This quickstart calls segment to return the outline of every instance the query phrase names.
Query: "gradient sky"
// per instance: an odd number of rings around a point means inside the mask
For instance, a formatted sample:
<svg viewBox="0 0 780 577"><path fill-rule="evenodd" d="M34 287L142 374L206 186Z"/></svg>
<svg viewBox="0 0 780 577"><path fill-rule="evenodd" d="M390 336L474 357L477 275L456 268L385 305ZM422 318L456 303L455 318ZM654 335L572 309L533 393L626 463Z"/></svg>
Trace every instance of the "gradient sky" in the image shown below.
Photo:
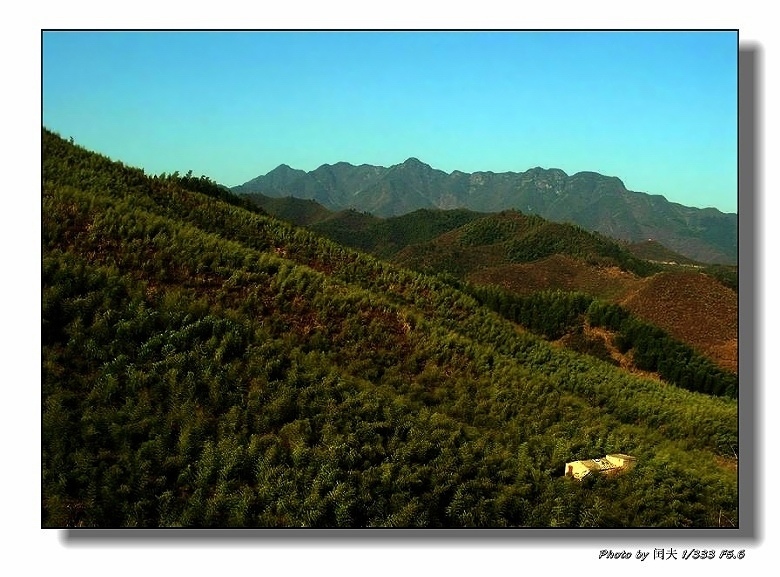
<svg viewBox="0 0 780 577"><path fill-rule="evenodd" d="M228 186L239 185L282 164L305 170L340 161L390 166L413 156L442 171L523 171L533 167L560 168L569 174L587 170L621 178L628 189L662 195L672 201L699 207L713 206L725 212L737 211L737 32L497 32L43 32L43 125L87 148L153 173L193 170Z"/></svg>

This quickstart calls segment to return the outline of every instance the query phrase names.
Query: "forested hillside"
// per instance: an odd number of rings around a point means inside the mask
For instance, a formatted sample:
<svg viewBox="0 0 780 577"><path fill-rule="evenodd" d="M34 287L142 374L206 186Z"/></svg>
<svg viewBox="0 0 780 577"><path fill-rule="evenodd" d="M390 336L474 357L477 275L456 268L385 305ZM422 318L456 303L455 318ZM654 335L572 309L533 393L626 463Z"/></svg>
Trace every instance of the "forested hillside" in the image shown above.
<svg viewBox="0 0 780 577"><path fill-rule="evenodd" d="M587 262L593 265L618 267L623 270L641 275L645 275L658 271L659 267L645 260L638 258L614 240L595 233L590 233L575 225L555 223L533 215L528 215L515 211L505 211L483 217L433 239L429 242L411 245L392 258L396 262L422 271L439 272L444 271L462 277L479 270L502 265L534 262L555 255L567 255Z"/></svg>
<svg viewBox="0 0 780 577"><path fill-rule="evenodd" d="M505 211L477 219L426 242L411 244L392 256L392 262L431 274L446 273L480 287L495 288L508 292L506 299L532 299L546 291L563 291L580 293L626 307L641 320L667 332L733 375L726 379L736 379L737 363L737 314L736 271L723 267L681 264L639 258L623 244L573 225L556 223L514 211ZM661 363L688 364L689 357L677 355L677 346L667 349L671 357ZM555 331L544 330L546 336Z"/></svg>
<svg viewBox="0 0 780 577"><path fill-rule="evenodd" d="M79 147L43 129L42 526L49 527L729 527L737 526L737 402L627 374L608 362L555 347L441 279L396 267L255 211L204 177L152 176ZM562 477L566 461L602 456L610 451L637 456L637 467L622 476L575 481Z"/></svg>

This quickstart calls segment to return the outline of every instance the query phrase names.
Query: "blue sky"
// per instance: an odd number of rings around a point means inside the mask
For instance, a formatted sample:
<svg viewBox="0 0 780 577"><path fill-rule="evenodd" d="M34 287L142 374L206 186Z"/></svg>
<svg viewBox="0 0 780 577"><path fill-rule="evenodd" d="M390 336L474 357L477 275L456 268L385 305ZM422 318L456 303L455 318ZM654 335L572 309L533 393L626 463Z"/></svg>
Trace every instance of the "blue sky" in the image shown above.
<svg viewBox="0 0 780 577"><path fill-rule="evenodd" d="M737 32L491 32L44 32L43 37L43 125L88 148L152 173L193 170L233 187L283 164L306 170L341 161L389 166L414 156L443 171L523 171L536 166L561 168L570 174L586 169L621 178L628 189L662 195L676 203L737 212Z"/></svg>

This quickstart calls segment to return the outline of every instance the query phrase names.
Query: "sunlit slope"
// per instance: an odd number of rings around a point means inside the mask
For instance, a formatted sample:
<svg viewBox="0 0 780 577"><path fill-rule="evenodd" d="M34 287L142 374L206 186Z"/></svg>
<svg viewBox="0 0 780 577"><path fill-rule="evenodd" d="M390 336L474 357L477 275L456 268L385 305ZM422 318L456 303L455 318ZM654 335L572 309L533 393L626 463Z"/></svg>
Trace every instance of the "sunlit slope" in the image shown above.
<svg viewBox="0 0 780 577"><path fill-rule="evenodd" d="M737 294L708 275L693 271L689 272L669 272L658 274L644 280L632 291L624 297L622 304L635 314L662 328L674 336L691 344L697 349L717 360L722 367L733 371L737 371L738 307Z"/></svg>

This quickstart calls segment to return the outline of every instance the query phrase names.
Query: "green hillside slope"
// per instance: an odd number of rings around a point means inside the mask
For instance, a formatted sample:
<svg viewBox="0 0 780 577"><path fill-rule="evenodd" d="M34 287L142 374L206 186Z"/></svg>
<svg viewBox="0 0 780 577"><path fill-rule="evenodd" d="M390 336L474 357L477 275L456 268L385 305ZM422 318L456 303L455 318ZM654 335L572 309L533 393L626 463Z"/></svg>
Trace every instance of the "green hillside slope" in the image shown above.
<svg viewBox="0 0 780 577"><path fill-rule="evenodd" d="M204 193L185 189L179 177L153 177L78 147L43 130L43 174L42 525L46 527L641 527L717 527L737 524L737 403L630 376L609 364L555 348L477 304L474 299L430 277L391 266L280 221ZM582 483L562 478L565 462L608 452L628 453L639 458L634 470L616 478L591 478Z"/></svg>
<svg viewBox="0 0 780 577"><path fill-rule="evenodd" d="M462 277L481 270L512 264L535 262L554 255L566 255L602 267L612 266L641 275L645 275L661 269L657 266L636 257L614 240L599 234L588 232L576 225L555 223L533 215L528 215L515 211L504 212L488 215L433 239L429 242L410 246L393 257L394 262L426 272L446 272Z"/></svg>
<svg viewBox="0 0 780 577"><path fill-rule="evenodd" d="M333 213L315 201L288 197L277 198L265 196L259 193L250 193L243 196L272 216L300 226L306 226L314 224L332 216Z"/></svg>
<svg viewBox="0 0 780 577"><path fill-rule="evenodd" d="M344 245L364 251L385 258L391 257L410 245L428 242L441 235L484 216L479 213L461 209L447 210L435 210L421 209L401 216L382 219L352 210L340 212L309 227L313 231Z"/></svg>

